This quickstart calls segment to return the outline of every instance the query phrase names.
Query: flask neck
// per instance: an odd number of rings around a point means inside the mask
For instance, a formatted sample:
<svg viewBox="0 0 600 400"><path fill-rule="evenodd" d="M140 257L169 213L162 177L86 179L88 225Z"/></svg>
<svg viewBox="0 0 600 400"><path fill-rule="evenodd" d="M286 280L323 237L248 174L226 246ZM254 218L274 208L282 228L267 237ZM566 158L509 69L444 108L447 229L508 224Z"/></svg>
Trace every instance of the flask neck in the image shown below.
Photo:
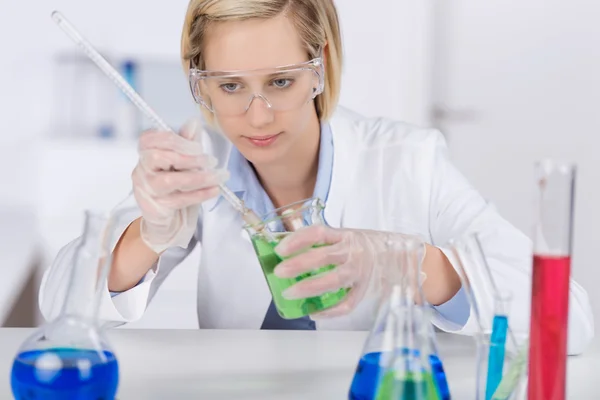
<svg viewBox="0 0 600 400"><path fill-rule="evenodd" d="M70 277L62 314L89 319L93 319L94 301L95 295L98 288L99 281L102 275L101 267L103 264L103 253L104 235L107 224L107 219L101 215L86 212L84 227L83 233L78 240L78 244L75 250L72 261Z"/></svg>

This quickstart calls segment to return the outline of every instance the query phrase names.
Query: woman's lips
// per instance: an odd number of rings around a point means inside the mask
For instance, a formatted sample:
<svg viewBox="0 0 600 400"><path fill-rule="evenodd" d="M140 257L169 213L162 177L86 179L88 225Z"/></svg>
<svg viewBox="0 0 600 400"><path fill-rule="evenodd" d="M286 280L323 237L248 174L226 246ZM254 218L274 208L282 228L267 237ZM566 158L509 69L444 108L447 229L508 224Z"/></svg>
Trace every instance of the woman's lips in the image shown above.
<svg viewBox="0 0 600 400"><path fill-rule="evenodd" d="M281 134L282 133L280 133L273 135L263 136L245 137L249 142L255 146L260 147L265 147L269 146L274 143Z"/></svg>

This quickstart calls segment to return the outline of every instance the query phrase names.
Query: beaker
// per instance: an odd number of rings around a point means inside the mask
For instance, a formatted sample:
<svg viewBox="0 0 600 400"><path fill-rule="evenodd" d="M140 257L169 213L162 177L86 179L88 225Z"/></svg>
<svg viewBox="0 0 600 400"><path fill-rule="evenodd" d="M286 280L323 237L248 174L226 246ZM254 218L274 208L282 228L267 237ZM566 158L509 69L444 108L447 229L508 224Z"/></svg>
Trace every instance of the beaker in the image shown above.
<svg viewBox="0 0 600 400"><path fill-rule="evenodd" d="M495 387L490 386L490 376L507 376L509 370L515 359L512 353L506 352L503 344L498 343L492 332L487 332L475 334L476 350L476 400L524 400L522 389L524 383L526 383L526 374L517 374L512 377L513 382L509 391L501 392Z"/></svg>
<svg viewBox="0 0 600 400"><path fill-rule="evenodd" d="M521 347L518 353L513 357L509 355L508 365L504 365L506 369L498 386L492 396L492 400L524 400L527 396L527 390L528 376L527 372L528 354L528 340Z"/></svg>
<svg viewBox="0 0 600 400"><path fill-rule="evenodd" d="M312 198L287 205L272 211L261 218L261 223L254 225L246 225L245 228L250 237L273 298L276 309L281 317L287 319L296 319L327 309L339 303L346 295L349 289L344 288L318 296L303 299L289 300L282 296L283 291L294 284L304 279L315 276L333 269L335 265L328 265L293 278L279 278L274 273L274 269L283 259L277 255L274 249L280 241L288 234L304 227L319 224L325 225L323 214L324 204L319 198Z"/></svg>
<svg viewBox="0 0 600 400"><path fill-rule="evenodd" d="M546 160L536 164L537 191L538 197L537 203L536 222L534 229L534 246L530 327L529 364L529 381L528 392L529 400L563 400L566 395L566 376L569 293L574 200L576 172L576 167L571 164Z"/></svg>
<svg viewBox="0 0 600 400"><path fill-rule="evenodd" d="M519 348L510 323L510 313L512 302L512 292L499 289L486 259L479 235L475 232L450 241L452 252L455 258L455 265L478 327L478 355L489 358L482 365L478 360L476 372L477 376L475 392L478 399L508 399L517 390L516 386L520 380L527 378L526 362L522 358L527 356L527 352L522 348L518 357L513 357ZM488 349L479 348L482 341L487 343ZM510 360L508 368L504 368L507 360ZM490 343L493 338L493 345L490 351ZM491 397L497 395L501 397Z"/></svg>
<svg viewBox="0 0 600 400"><path fill-rule="evenodd" d="M86 212L83 233L70 261L71 265L68 287L60 315L53 320L37 329L20 347L13 363L11 378L11 386L14 397L18 400L32 399L61 400L79 399L110 400L114 399L117 391L119 371L117 359L97 323L98 292L105 290L107 271L112 260L111 253L111 244L113 237L111 219L101 214Z"/></svg>

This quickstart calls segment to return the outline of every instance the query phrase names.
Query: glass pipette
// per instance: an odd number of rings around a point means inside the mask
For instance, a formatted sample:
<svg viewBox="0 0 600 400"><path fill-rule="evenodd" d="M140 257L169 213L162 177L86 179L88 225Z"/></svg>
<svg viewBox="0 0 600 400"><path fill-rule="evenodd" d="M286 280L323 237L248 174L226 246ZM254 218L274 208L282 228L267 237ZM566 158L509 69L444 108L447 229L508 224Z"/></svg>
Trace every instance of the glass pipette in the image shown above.
<svg viewBox="0 0 600 400"><path fill-rule="evenodd" d="M90 60L94 62L98 67L130 100L143 114L153 122L158 129L175 133L125 80L91 44L77 30L59 11L53 11L51 16L55 23L74 41ZM239 198L224 184L219 184L220 190L223 196L236 210L240 212L245 222L253 225L260 224L261 221L254 211L245 206L244 202Z"/></svg>

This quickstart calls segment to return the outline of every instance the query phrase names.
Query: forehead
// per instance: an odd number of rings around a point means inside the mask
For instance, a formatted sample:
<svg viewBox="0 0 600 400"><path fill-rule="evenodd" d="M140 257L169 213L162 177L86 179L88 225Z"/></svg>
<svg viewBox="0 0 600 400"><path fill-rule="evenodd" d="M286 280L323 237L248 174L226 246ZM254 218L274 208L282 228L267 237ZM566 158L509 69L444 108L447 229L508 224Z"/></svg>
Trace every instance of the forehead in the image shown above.
<svg viewBox="0 0 600 400"><path fill-rule="evenodd" d="M253 19L242 21L231 21L214 23L209 27L205 39L204 54L205 68L209 70L242 70L270 68L307 61L307 55L299 35L292 21L285 14L269 19Z"/></svg>

